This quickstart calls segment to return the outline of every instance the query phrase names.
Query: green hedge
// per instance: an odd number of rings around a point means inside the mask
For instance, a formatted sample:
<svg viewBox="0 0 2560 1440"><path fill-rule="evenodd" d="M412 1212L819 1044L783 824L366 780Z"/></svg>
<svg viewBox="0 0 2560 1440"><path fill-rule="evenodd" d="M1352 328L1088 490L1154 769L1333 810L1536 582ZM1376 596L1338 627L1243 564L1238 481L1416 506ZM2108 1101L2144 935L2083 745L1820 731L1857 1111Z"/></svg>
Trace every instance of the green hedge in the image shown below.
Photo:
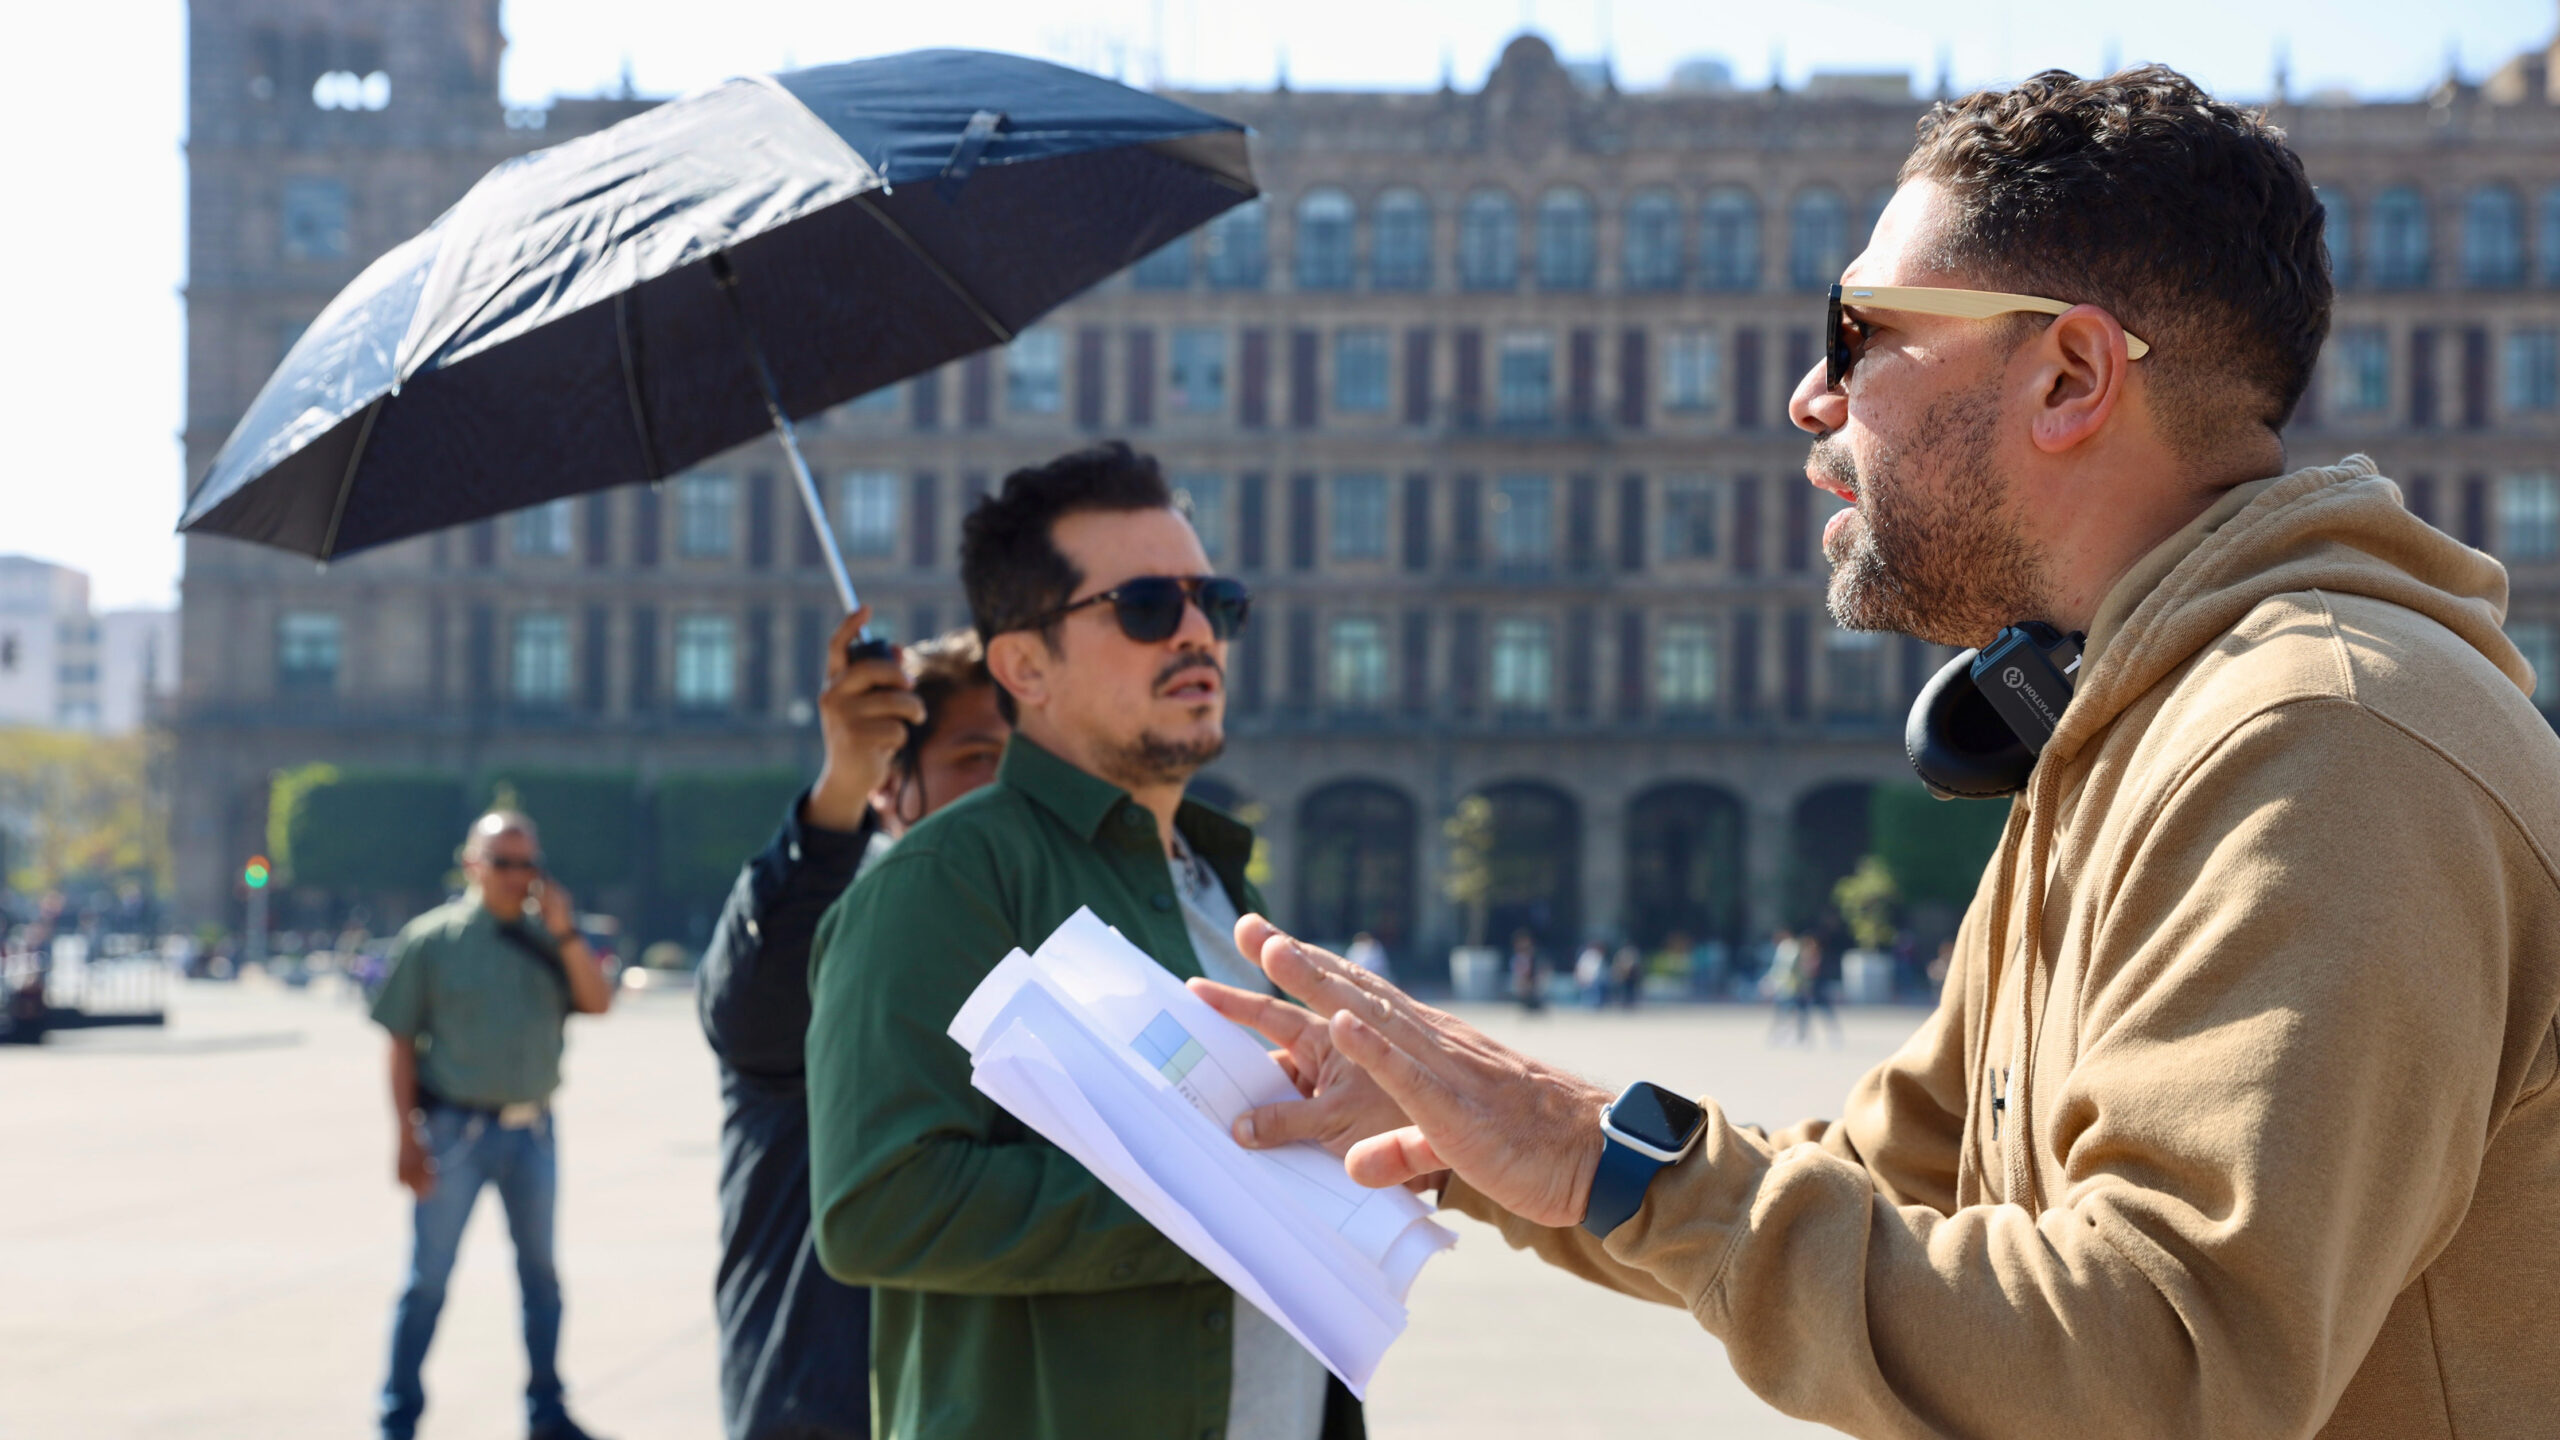
<svg viewBox="0 0 2560 1440"><path fill-rule="evenodd" d="M485 787L489 804L510 804L528 815L539 829L545 865L582 899L592 899L596 890L633 881L640 854L640 808L635 774L623 771L568 771L519 769L496 772Z"/></svg>
<svg viewBox="0 0 2560 1440"><path fill-rule="evenodd" d="M462 785L452 777L414 772L344 770L319 764L277 773L271 788L268 841L280 880L295 885L349 891L436 891L453 869L467 819Z"/></svg>
<svg viewBox="0 0 2560 1440"><path fill-rule="evenodd" d="M655 794L657 853L656 889L662 898L682 906L717 906L746 860L762 848L779 824L790 801L809 782L805 773L791 769L666 774L659 780Z"/></svg>
<svg viewBox="0 0 2560 1440"><path fill-rule="evenodd" d="M1938 901L1962 909L1971 901L1983 872L1995 850L2009 814L2008 804L1979 800L1936 800L1917 783L1877 785L1870 799L1870 851L1883 862L1903 902Z"/></svg>

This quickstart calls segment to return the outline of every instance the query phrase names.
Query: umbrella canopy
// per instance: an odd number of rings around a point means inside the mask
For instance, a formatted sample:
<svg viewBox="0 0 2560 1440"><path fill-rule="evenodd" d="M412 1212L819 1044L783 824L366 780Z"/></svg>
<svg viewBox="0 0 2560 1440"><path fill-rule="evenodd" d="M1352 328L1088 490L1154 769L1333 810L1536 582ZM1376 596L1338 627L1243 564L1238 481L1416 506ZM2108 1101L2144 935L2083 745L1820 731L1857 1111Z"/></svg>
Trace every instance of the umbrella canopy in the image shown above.
<svg viewBox="0 0 2560 1440"><path fill-rule="evenodd" d="M429 228L376 260L307 328L192 491L179 528L255 541L324 559L560 497L669 475L773 426L758 351L782 416L806 415L1005 340L1061 302L1255 193L1240 125L1085 73L1011 55L941 49L732 81L496 168Z"/></svg>

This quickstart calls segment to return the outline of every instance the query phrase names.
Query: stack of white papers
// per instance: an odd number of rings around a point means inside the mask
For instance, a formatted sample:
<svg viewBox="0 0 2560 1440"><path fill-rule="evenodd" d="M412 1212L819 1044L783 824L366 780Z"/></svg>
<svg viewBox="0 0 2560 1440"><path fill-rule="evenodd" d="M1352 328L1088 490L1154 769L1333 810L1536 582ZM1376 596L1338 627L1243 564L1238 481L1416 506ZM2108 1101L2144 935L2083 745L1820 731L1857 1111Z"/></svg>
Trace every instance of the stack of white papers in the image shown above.
<svg viewBox="0 0 2560 1440"><path fill-rule="evenodd" d="M1080 909L1031 955L1015 950L980 984L947 1031L972 1053L974 1086L1083 1164L1165 1235L1288 1331L1362 1397L1379 1360L1406 1324L1405 1296L1424 1261L1456 1241L1415 1197L1401 1188L1370 1190L1350 1180L1339 1161L1311 1143L1258 1152L1240 1148L1229 1133L1233 1118L1256 1106L1299 1098L1298 1091L1252 1033L1215 1014L1175 977L1086 909Z"/></svg>

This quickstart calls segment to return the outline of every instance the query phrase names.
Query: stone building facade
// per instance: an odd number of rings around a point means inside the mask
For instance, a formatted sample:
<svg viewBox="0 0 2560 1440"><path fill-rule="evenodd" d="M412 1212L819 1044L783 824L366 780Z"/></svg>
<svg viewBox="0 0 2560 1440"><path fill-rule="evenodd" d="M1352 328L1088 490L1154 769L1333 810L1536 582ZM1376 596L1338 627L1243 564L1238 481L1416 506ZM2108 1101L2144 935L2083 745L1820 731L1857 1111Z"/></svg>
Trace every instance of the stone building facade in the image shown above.
<svg viewBox="0 0 2560 1440"><path fill-rule="evenodd" d="M1909 779L1897 739L1905 704L1944 652L1829 625L1818 536L1832 502L1805 484L1785 396L1814 358L1824 289L1856 250L1888 192L1923 102L1871 77L1821 77L1803 90L1623 92L1524 36L1475 91L1183 95L1252 126L1265 196L1067 306L1012 344L812 420L806 438L860 589L902 638L964 622L954 563L958 516L1007 469L1104 436L1124 436L1162 459L1221 566L1253 582L1257 612L1232 664L1231 750L1203 784L1258 819L1282 916L1326 937L1367 928L1426 965L1463 927L1436 883L1448 860L1443 823L1469 795L1493 801L1496 934L1529 927L1554 949L1596 934L1752 936L1800 918L1863 848L1867 788ZM260 836L267 774L312 758L478 772L513 763L670 770L812 762L807 703L832 602L777 451L757 443L668 482L550 506L315 569L224 541L189 542L178 777L182 902L219 915L229 866ZM2560 110L2542 55L2414 102L2277 104L2344 228L2337 335L2291 443L2297 463L2370 450L2430 518L2514 567L2516 635L2540 664L2560 650L2560 376ZM198 473L292 333L369 256L418 228L497 159L627 114L639 101L559 102L535 119L498 106L495 6L395 5L361 43L317 0L201 0L197 15L189 461ZM315 107L321 74L359 108Z"/></svg>

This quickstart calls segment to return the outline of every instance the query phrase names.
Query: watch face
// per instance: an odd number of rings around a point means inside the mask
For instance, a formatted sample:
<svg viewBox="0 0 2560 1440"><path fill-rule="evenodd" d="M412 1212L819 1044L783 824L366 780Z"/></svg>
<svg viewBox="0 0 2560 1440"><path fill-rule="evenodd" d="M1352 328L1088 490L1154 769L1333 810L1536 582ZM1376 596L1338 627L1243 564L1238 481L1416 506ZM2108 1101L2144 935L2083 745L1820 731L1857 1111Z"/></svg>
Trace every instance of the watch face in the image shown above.
<svg viewBox="0 0 2560 1440"><path fill-rule="evenodd" d="M1673 1091L1644 1081L1631 1086L1609 1110L1610 1124L1623 1133L1667 1152L1683 1149L1694 1132L1703 1123L1704 1113L1699 1105Z"/></svg>

